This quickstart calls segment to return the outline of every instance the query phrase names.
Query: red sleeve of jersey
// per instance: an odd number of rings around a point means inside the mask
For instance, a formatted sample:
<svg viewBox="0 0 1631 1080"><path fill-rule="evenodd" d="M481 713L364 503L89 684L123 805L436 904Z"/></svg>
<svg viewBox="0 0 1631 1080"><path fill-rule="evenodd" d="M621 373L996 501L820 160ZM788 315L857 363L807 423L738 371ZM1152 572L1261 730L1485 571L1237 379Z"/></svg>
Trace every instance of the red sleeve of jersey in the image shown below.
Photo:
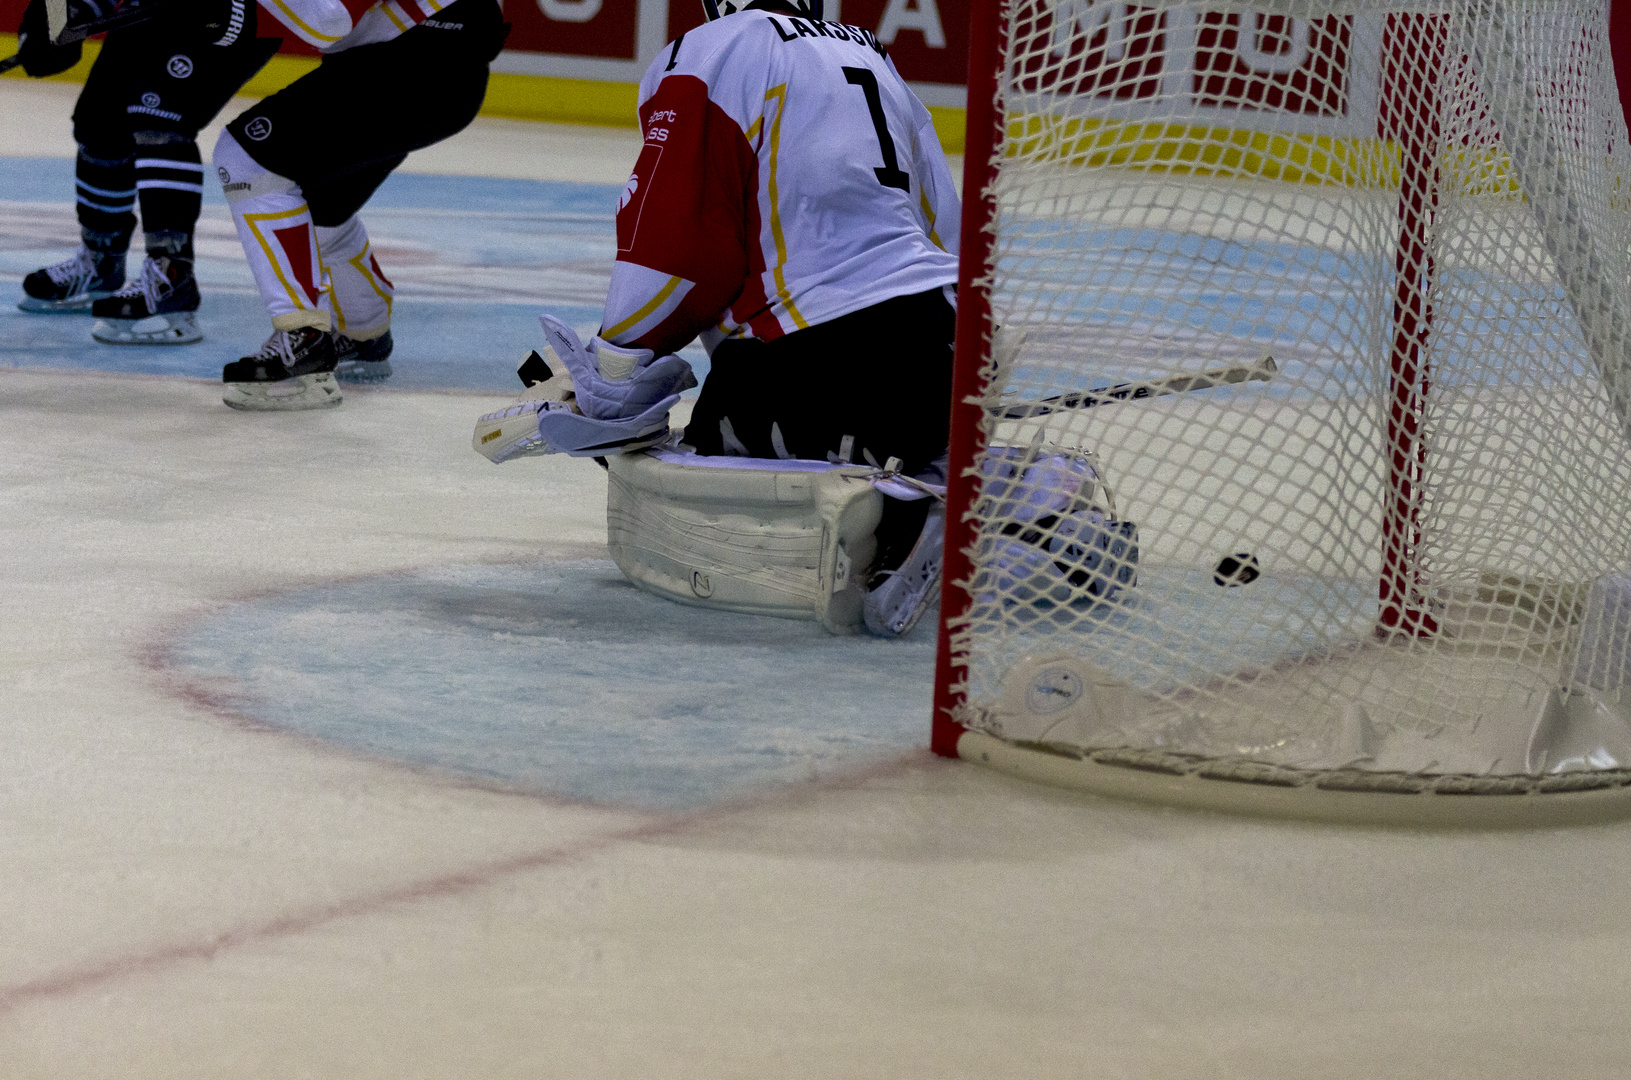
<svg viewBox="0 0 1631 1080"><path fill-rule="evenodd" d="M618 260L695 283L678 307L658 324L627 345L667 352L683 347L700 332L716 324L743 289L756 232L749 232L757 208L756 183L757 158L740 127L709 98L707 84L693 76L667 76L639 111L645 138L627 196L617 215ZM606 311L606 325L615 325L625 314Z"/></svg>

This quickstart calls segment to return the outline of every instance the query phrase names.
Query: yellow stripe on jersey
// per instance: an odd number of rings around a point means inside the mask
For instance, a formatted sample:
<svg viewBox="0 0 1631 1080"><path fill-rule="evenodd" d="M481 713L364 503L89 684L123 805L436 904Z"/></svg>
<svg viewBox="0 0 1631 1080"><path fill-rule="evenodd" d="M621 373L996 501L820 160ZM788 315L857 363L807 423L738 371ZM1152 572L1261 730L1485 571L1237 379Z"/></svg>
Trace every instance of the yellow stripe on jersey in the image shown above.
<svg viewBox="0 0 1631 1080"><path fill-rule="evenodd" d="M777 185L777 168L779 145L780 122L785 111L787 83L769 89L766 96L766 101L776 100L776 112L770 128L770 162L767 188L770 204L770 223L778 261L773 269L773 278L777 286L777 294L798 329L808 328L808 324L797 310L788 291L783 267L787 260L786 244L779 216Z"/></svg>
<svg viewBox="0 0 1631 1080"><path fill-rule="evenodd" d="M928 224L928 238L944 252L945 248L934 227L936 219L925 190L920 187L920 203Z"/></svg>
<svg viewBox="0 0 1631 1080"><path fill-rule="evenodd" d="M661 290L649 301L626 319L603 332L602 337L608 341L614 341L620 335L637 325L661 307L683 281L678 275L671 277Z"/></svg>
<svg viewBox="0 0 1631 1080"><path fill-rule="evenodd" d="M272 246L262 234L259 223L265 221L273 221L310 214L309 208L305 203L294 209L275 213L245 214L244 220L256 238L280 282L298 310L312 310L305 297L304 290L292 286L284 274L282 266ZM317 271L322 272L320 254Z"/></svg>
<svg viewBox="0 0 1631 1080"><path fill-rule="evenodd" d="M405 32L410 27L411 23L405 23L401 17L393 10L391 4L387 2L378 5L379 9L384 12L400 32Z"/></svg>
<svg viewBox="0 0 1631 1080"><path fill-rule="evenodd" d="M281 0L269 0L272 4L290 20L292 24L305 33L318 40L331 43L341 40L340 36L325 35L313 29L301 19Z"/></svg>
<svg viewBox="0 0 1631 1080"><path fill-rule="evenodd" d="M762 129L764 117L762 115L758 117L744 134L747 142L753 142L758 136Z"/></svg>

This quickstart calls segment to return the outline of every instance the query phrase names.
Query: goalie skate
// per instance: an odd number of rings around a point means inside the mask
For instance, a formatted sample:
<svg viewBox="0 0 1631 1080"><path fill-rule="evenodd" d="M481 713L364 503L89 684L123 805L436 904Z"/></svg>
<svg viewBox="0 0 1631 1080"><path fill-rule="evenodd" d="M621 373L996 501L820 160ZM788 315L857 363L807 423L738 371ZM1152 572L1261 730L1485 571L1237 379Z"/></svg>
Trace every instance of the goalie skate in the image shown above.
<svg viewBox="0 0 1631 1080"><path fill-rule="evenodd" d="M183 345L196 343L204 339L194 317L201 300L190 262L166 257L145 258L140 276L115 293L91 303L91 313L99 318L92 330L93 339L103 343L121 345Z"/></svg>
<svg viewBox="0 0 1631 1080"><path fill-rule="evenodd" d="M903 563L869 590L865 598L863 610L864 624L871 634L886 637L901 637L910 632L936 597L944 561L944 505L936 501L930 510L917 541Z"/></svg>
<svg viewBox="0 0 1631 1080"><path fill-rule="evenodd" d="M124 284L125 268L125 254L100 255L82 246L75 256L60 263L34 271L26 276L23 282L24 297L17 303L20 310L33 313L78 313L88 311L95 301L111 296Z"/></svg>
<svg viewBox="0 0 1631 1080"><path fill-rule="evenodd" d="M339 406L343 400L340 388L334 376L336 361L333 339L326 331L307 327L289 331L275 331L258 353L226 365L223 371L224 392L222 401L231 408L245 411L299 411Z"/></svg>

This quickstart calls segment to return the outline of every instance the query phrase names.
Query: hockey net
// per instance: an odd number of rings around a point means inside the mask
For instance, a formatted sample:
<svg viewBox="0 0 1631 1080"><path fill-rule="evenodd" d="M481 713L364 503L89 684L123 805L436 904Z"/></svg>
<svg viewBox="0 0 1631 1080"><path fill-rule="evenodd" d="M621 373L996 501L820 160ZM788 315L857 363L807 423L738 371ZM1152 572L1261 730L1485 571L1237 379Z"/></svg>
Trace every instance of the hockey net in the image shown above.
<svg viewBox="0 0 1631 1080"><path fill-rule="evenodd" d="M1031 775L1176 802L1385 820L1525 820L1598 812L1631 801L1631 277L1630 150L1610 57L1606 3L1587 0L1139 5L1070 0L993 0L975 12L953 463L935 746Z"/></svg>

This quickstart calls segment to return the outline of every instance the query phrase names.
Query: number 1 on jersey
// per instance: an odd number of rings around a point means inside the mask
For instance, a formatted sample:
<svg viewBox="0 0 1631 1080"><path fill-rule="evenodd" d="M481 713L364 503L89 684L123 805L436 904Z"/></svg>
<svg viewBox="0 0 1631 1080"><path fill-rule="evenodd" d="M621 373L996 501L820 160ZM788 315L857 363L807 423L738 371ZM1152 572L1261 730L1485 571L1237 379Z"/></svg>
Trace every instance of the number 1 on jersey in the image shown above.
<svg viewBox="0 0 1631 1080"><path fill-rule="evenodd" d="M865 95L885 165L873 169L881 185L910 192L910 179L908 173L898 167L898 160L894 142L888 130L875 73L868 68L844 67L843 71L849 83L860 87Z"/></svg>

